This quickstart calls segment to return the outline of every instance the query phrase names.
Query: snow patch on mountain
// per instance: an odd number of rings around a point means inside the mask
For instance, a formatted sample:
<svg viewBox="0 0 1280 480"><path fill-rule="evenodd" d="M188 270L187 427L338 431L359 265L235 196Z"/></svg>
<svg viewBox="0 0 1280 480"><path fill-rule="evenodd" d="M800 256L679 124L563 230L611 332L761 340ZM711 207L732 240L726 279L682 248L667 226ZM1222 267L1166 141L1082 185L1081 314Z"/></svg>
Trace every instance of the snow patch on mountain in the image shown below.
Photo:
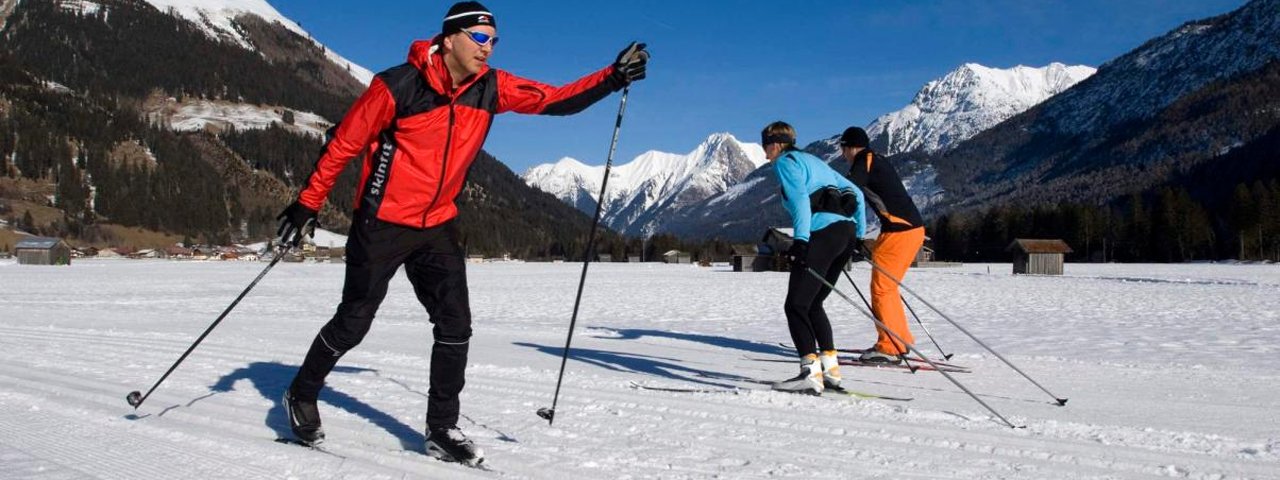
<svg viewBox="0 0 1280 480"><path fill-rule="evenodd" d="M1041 68L1019 66L1009 69L996 69L973 63L965 64L941 78L928 83L918 92L910 104L901 110L881 116L868 127L868 134L874 145L883 153L891 155L903 152L921 150L928 152L944 150L1028 109L1091 76L1097 70L1087 66L1069 66L1056 62Z"/></svg>
<svg viewBox="0 0 1280 480"><path fill-rule="evenodd" d="M281 14L265 0L144 0L162 12L170 12L195 24L213 38L233 43L247 49L254 50L252 43L235 26L235 18L241 15L254 15L262 18L270 23L277 23L289 30L320 45L312 36L297 23ZM365 85L370 84L374 74L367 69L345 58L326 47L324 49L326 57L336 65L346 68L355 79Z"/></svg>
<svg viewBox="0 0 1280 480"><path fill-rule="evenodd" d="M179 131L200 131L211 125L220 130L232 127L239 130L265 129L275 124L296 132L321 138L332 124L319 115L311 112L293 111L293 125L285 124L284 117L286 108L203 100L178 104L174 99L170 99L162 109L152 112L152 118L165 118L172 130Z"/></svg>
<svg viewBox="0 0 1280 480"><path fill-rule="evenodd" d="M41 80L40 82L43 87L48 91L60 94L74 94L73 90L58 82L50 80Z"/></svg>
<svg viewBox="0 0 1280 480"><path fill-rule="evenodd" d="M95 15L101 10L101 5L97 3L85 0L62 0L59 5L62 9L82 15Z"/></svg>

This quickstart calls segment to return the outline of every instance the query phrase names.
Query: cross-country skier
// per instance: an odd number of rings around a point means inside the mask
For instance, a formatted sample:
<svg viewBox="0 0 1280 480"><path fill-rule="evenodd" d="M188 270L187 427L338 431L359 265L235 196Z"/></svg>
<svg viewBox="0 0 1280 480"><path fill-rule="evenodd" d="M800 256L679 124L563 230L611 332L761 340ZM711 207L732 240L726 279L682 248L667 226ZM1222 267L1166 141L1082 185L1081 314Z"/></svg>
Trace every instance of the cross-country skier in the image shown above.
<svg viewBox="0 0 1280 480"><path fill-rule="evenodd" d="M880 234L872 245L870 260L899 280L903 279L924 241L925 231L922 217L891 162L869 148L869 140L865 130L856 126L845 129L840 139L841 153L850 166L848 178L862 189L868 202L880 221ZM872 310L879 320L906 342L915 343L907 322L897 282L887 276L878 269L872 268L870 285ZM859 358L862 362L898 364L901 356L907 353L906 346L894 340L892 336L877 327L878 341Z"/></svg>
<svg viewBox="0 0 1280 480"><path fill-rule="evenodd" d="M818 158L796 148L796 131L789 125L780 121L769 124L762 132L762 145L779 178L782 188L782 201L793 222L793 244L784 254L792 266L784 308L791 336L800 358L800 374L796 377L773 384L775 390L801 393L820 394L827 388L839 388L841 379L831 325L822 305L831 291L808 271L812 269L834 284L855 250L855 243L864 233L865 223L862 194L856 186Z"/></svg>
<svg viewBox="0 0 1280 480"><path fill-rule="evenodd" d="M458 2L447 11L439 34L429 41L417 41L411 45L406 63L379 73L335 129L298 199L280 214L280 241L295 245L314 225L319 211L344 165L363 152L367 153L346 250L347 260L342 298L334 316L319 331L283 400L296 438L310 444L325 439L316 402L325 379L342 355L359 344L369 329L391 278L402 265L433 326L434 344L431 351L426 449L431 456L477 465L484 459L481 450L457 428L470 337L472 332L464 256L455 219L458 212L455 202L474 159L484 142L495 114L509 112L549 115L573 115L645 75L648 55L643 44L632 43L608 66L559 88L523 78L487 65L499 40L495 16L479 2Z"/></svg>

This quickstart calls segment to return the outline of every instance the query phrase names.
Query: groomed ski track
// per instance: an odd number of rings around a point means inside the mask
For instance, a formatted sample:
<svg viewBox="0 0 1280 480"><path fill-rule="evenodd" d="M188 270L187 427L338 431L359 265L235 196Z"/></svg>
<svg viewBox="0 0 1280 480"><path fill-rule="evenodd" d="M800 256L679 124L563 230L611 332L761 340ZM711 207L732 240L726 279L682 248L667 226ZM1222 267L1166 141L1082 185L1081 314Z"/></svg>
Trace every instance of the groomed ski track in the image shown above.
<svg viewBox="0 0 1280 480"><path fill-rule="evenodd" d="M433 460L420 453L426 402L429 326L404 277L397 277L368 339L342 361L320 403L328 439L322 452L274 442L288 430L278 399L319 326L331 315L341 287L341 265L280 265L136 413L123 401L126 392L148 388L263 265L254 263L141 262L101 260L59 269L0 264L0 473L3 478L753 478L765 477L966 478L1280 478L1280 443L1276 345L1280 344L1279 272L1272 266L1183 266L1176 277L1215 279L1214 284L1111 281L1111 277L1151 276L1152 266L1097 266L1084 278L1020 278L957 270L914 273L906 280L1030 373L1071 401L1062 408L990 356L935 320L930 328L974 372L959 379L1025 430L1009 430L937 373L852 368L845 375L852 388L917 399L909 404L872 400L833 401L764 391L725 395L635 390L629 382L686 387L743 385L749 379L791 377L794 365L741 361L742 354L786 354L771 343L787 340L779 306L786 276L660 265L594 265L588 280L581 321L554 428L533 413L549 403L579 267L571 264L474 264L469 271L475 329L460 426L486 450L488 472ZM874 338L868 322L835 302L827 302L839 341L856 348ZM1234 346L1220 358L1186 358L1203 344ZM1027 292L1054 297L1013 306ZM1219 327L1212 336L1186 336L1212 325Z"/></svg>

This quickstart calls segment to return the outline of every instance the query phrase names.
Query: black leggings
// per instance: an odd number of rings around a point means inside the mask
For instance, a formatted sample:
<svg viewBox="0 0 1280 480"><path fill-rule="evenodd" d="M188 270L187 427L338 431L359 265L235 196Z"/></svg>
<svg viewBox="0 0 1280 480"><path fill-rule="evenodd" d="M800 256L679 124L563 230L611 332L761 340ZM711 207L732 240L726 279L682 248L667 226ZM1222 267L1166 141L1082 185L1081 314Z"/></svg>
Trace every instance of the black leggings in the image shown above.
<svg viewBox="0 0 1280 480"><path fill-rule="evenodd" d="M342 355L359 344L369 330L375 315L387 292L388 283L402 264L420 302L424 306L433 325L434 344L431 353L427 419L428 428L454 427L459 416L459 395L464 385L469 339L472 333L464 255L454 221L428 229L416 229L365 218L353 222L348 241L346 271L342 300L335 314L315 338L291 387L295 396L301 399L315 401L328 375Z"/></svg>
<svg viewBox="0 0 1280 480"><path fill-rule="evenodd" d="M819 350L835 350L831 324L823 307L823 302L832 291L805 269L793 268L790 274L787 295L784 307L792 340L800 357L810 354L816 354ZM853 252L856 230L853 222L836 222L820 230L811 232L807 263L807 267L822 274L833 285L839 281L840 274Z"/></svg>

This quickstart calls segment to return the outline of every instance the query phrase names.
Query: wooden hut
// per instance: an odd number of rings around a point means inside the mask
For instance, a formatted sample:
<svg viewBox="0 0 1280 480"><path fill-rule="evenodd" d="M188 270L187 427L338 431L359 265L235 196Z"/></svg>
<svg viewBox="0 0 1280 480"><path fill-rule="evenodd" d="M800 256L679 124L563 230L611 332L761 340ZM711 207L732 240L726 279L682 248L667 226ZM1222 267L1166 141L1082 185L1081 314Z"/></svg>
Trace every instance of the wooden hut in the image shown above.
<svg viewBox="0 0 1280 480"><path fill-rule="evenodd" d="M691 255L690 253L677 250L671 250L663 254L664 263L675 264L691 264Z"/></svg>
<svg viewBox="0 0 1280 480"><path fill-rule="evenodd" d="M25 237L14 246L14 254L17 258L20 265L70 265L72 248L64 241L56 238L34 237Z"/></svg>
<svg viewBox="0 0 1280 480"><path fill-rule="evenodd" d="M1013 274L1054 275L1062 275L1064 270L1064 262L1065 254L1074 251L1061 239L1016 239L1007 247L1006 251L1014 252L1013 269Z"/></svg>
<svg viewBox="0 0 1280 480"><path fill-rule="evenodd" d="M753 272L772 271L774 262L772 253L765 253L761 252L761 247L767 248L762 244L753 246L743 245L736 245L732 247L733 252L732 265L734 272Z"/></svg>

